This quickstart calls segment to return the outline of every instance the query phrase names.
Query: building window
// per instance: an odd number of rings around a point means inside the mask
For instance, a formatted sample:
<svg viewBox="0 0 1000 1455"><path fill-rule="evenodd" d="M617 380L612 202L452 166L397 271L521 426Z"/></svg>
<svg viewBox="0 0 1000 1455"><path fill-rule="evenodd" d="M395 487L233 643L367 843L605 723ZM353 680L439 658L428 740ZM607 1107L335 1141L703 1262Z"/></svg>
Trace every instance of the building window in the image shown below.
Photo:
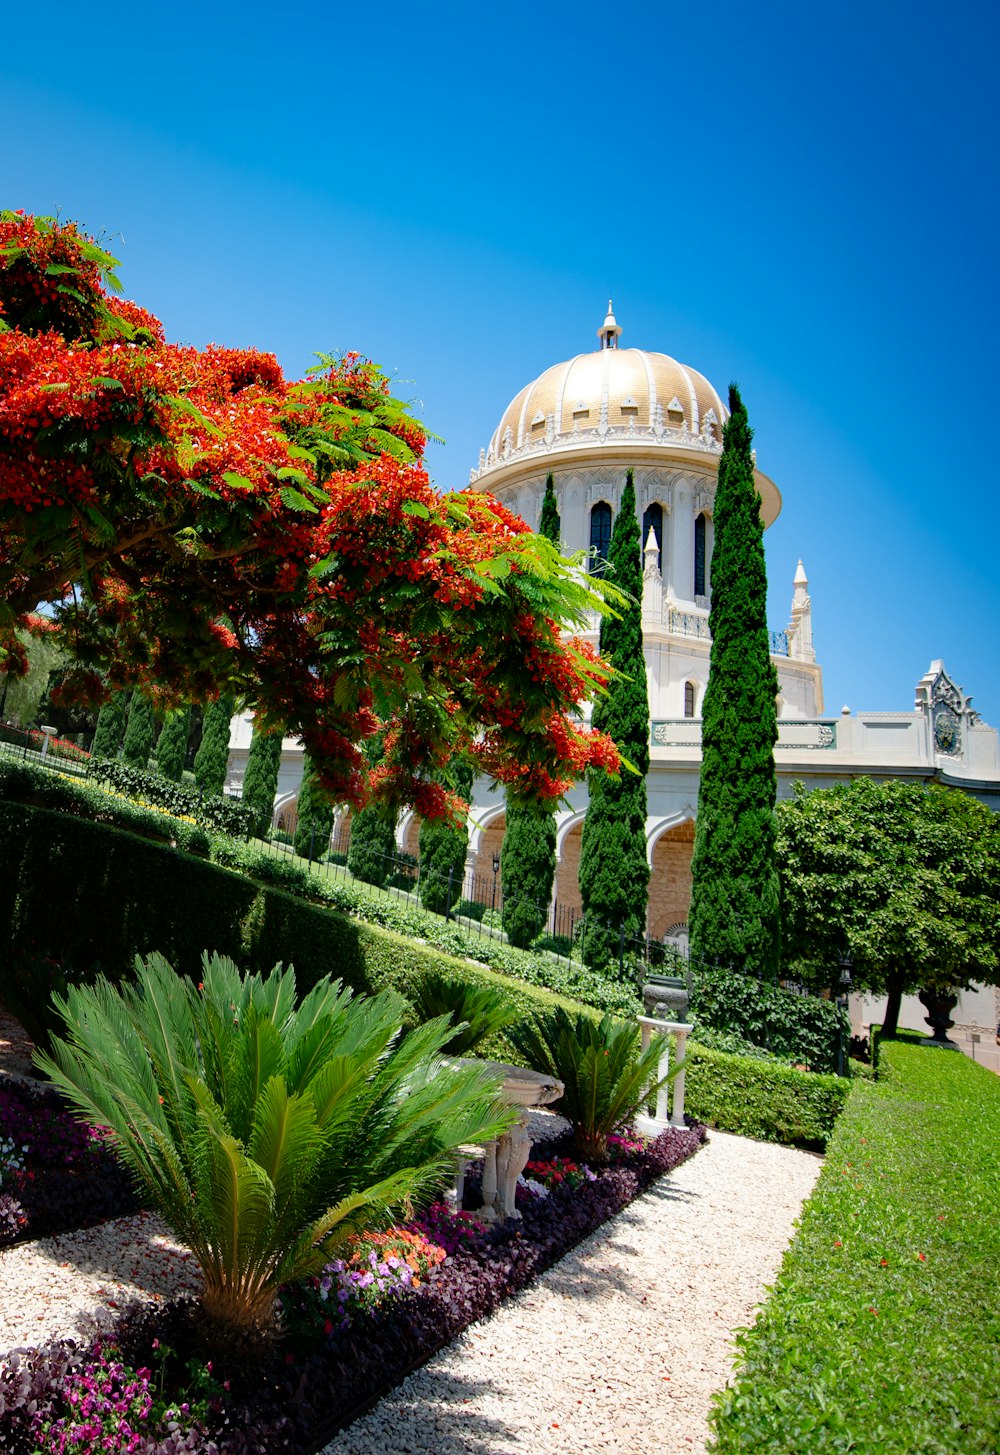
<svg viewBox="0 0 1000 1455"><path fill-rule="evenodd" d="M592 508L590 533L591 571L598 574L607 562L612 530L612 508L605 502L599 502Z"/></svg>
<svg viewBox="0 0 1000 1455"><path fill-rule="evenodd" d="M663 512L661 504L655 503L649 506L644 513L642 523L642 536L641 549L644 553L650 529L654 532L658 552L657 561L658 569L662 575L663 564L662 559Z"/></svg>
<svg viewBox="0 0 1000 1455"><path fill-rule="evenodd" d="M688 680L684 685L684 718L693 718L695 715L695 701L696 693L695 684Z"/></svg>
<svg viewBox="0 0 1000 1455"><path fill-rule="evenodd" d="M694 596L704 596L706 592L706 519L704 514L699 514L695 520L694 567Z"/></svg>

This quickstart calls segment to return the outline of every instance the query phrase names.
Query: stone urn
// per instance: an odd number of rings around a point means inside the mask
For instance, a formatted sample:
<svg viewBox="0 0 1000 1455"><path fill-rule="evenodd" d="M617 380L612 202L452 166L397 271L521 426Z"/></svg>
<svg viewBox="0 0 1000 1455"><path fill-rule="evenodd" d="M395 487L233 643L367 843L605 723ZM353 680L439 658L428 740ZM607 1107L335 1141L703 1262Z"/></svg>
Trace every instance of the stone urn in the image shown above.
<svg viewBox="0 0 1000 1455"><path fill-rule="evenodd" d="M643 985L642 990L645 1012L649 1018L665 1021L685 1022L689 1001L689 995L685 981L682 977L654 974L650 974L647 983Z"/></svg>
<svg viewBox="0 0 1000 1455"><path fill-rule="evenodd" d="M957 1004L958 994L945 987L941 989L923 989L918 992L918 998L928 1012L924 1019L932 1030L932 1043L956 1049L955 1043L948 1038L947 1032L955 1024L950 1015Z"/></svg>

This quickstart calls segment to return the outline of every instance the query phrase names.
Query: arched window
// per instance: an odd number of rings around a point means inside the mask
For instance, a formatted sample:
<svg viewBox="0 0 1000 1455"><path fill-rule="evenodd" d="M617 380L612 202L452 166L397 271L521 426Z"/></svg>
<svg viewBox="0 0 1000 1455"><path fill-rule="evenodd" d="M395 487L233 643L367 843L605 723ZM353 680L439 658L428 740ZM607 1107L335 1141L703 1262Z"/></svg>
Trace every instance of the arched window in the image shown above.
<svg viewBox="0 0 1000 1455"><path fill-rule="evenodd" d="M663 508L658 502L649 506L644 513L642 523L642 532L641 551L644 552L650 529L653 529L658 551L657 563L658 570L662 573Z"/></svg>
<svg viewBox="0 0 1000 1455"><path fill-rule="evenodd" d="M694 595L703 597L706 593L706 519L704 514L699 514L695 520L694 567Z"/></svg>
<svg viewBox="0 0 1000 1455"><path fill-rule="evenodd" d="M612 530L612 508L605 502L598 502L591 510L590 542L591 560L590 571L596 574L602 571L607 562Z"/></svg>
<svg viewBox="0 0 1000 1455"><path fill-rule="evenodd" d="M693 718L695 715L695 708L696 690L694 682L688 680L684 685L684 718Z"/></svg>

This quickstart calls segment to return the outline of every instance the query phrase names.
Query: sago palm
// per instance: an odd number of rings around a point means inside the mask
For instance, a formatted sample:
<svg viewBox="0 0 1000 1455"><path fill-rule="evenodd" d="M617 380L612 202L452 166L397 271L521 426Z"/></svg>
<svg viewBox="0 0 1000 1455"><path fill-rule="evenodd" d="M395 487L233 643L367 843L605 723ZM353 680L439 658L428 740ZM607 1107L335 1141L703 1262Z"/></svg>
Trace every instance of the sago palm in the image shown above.
<svg viewBox="0 0 1000 1455"><path fill-rule="evenodd" d="M660 1047L655 1039L644 1052L638 1025L605 1015L599 1023L584 1014L572 1016L562 1006L509 1028L507 1036L534 1069L549 1073L563 1082L566 1090L555 1108L572 1124L576 1149L582 1159L600 1166L607 1161L607 1136L629 1121L658 1088L674 1077L680 1065L672 1067L667 1077L659 1077Z"/></svg>
<svg viewBox="0 0 1000 1455"><path fill-rule="evenodd" d="M405 1001L392 991L364 998L325 978L297 1006L293 972L276 967L267 977L243 975L229 959L204 956L202 985L183 979L156 953L144 962L137 957L134 984L72 987L54 1002L68 1033L36 1062L88 1118L110 1127L116 1151L178 1238L191 1248L204 1274L203 1310L218 1333L237 1341L275 1331L277 1288L318 1270L347 1235L383 1223L395 1212L442 1186L459 1144L489 1140L510 1125L513 1113L497 1104L497 1081L475 1068L442 1064L440 1048L453 1032L446 1019L436 1019L397 1039Z"/></svg>
<svg viewBox="0 0 1000 1455"><path fill-rule="evenodd" d="M453 1032L443 1049L454 1056L471 1055L483 1041L497 1032L505 1029L518 1019L520 1013L508 1003L504 1003L491 986L471 984L456 977L432 972L423 978L413 992L414 1008L423 1021L450 1015L453 1021Z"/></svg>

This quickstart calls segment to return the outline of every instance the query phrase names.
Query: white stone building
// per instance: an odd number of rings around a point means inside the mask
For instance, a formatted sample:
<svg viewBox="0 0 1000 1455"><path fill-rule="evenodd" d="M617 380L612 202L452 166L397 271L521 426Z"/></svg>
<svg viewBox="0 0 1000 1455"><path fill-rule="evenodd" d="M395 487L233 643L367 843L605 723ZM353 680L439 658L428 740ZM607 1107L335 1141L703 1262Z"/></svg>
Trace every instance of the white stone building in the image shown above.
<svg viewBox="0 0 1000 1455"><path fill-rule="evenodd" d="M548 472L553 474L565 551L606 555L627 471L632 468L645 551L642 611L649 694L651 747L646 845L651 871L648 931L654 937L685 937L700 758L700 711L708 676L713 504L727 408L705 377L664 354L620 346L621 330L609 306L596 349L553 366L519 392L507 407L471 478L472 485L490 492L537 529ZM778 793L788 795L796 781L819 788L863 774L953 783L1000 808L1000 744L996 731L982 723L940 661L934 661L917 685L912 710L827 713L820 666L816 659L807 575L800 561L793 583L788 627L771 635L779 686ZM470 871L489 884L505 825L503 796L484 781L477 783L470 815ZM559 814L555 900L564 911L580 904L577 874L587 789L578 784ZM301 752L291 740L285 744L275 817L294 811ZM249 721L235 721L229 776L234 788L241 782L250 736ZM756 474L765 527L773 523L782 505L776 484L759 469ZM399 848L416 854L418 824L410 814L398 826Z"/></svg>

